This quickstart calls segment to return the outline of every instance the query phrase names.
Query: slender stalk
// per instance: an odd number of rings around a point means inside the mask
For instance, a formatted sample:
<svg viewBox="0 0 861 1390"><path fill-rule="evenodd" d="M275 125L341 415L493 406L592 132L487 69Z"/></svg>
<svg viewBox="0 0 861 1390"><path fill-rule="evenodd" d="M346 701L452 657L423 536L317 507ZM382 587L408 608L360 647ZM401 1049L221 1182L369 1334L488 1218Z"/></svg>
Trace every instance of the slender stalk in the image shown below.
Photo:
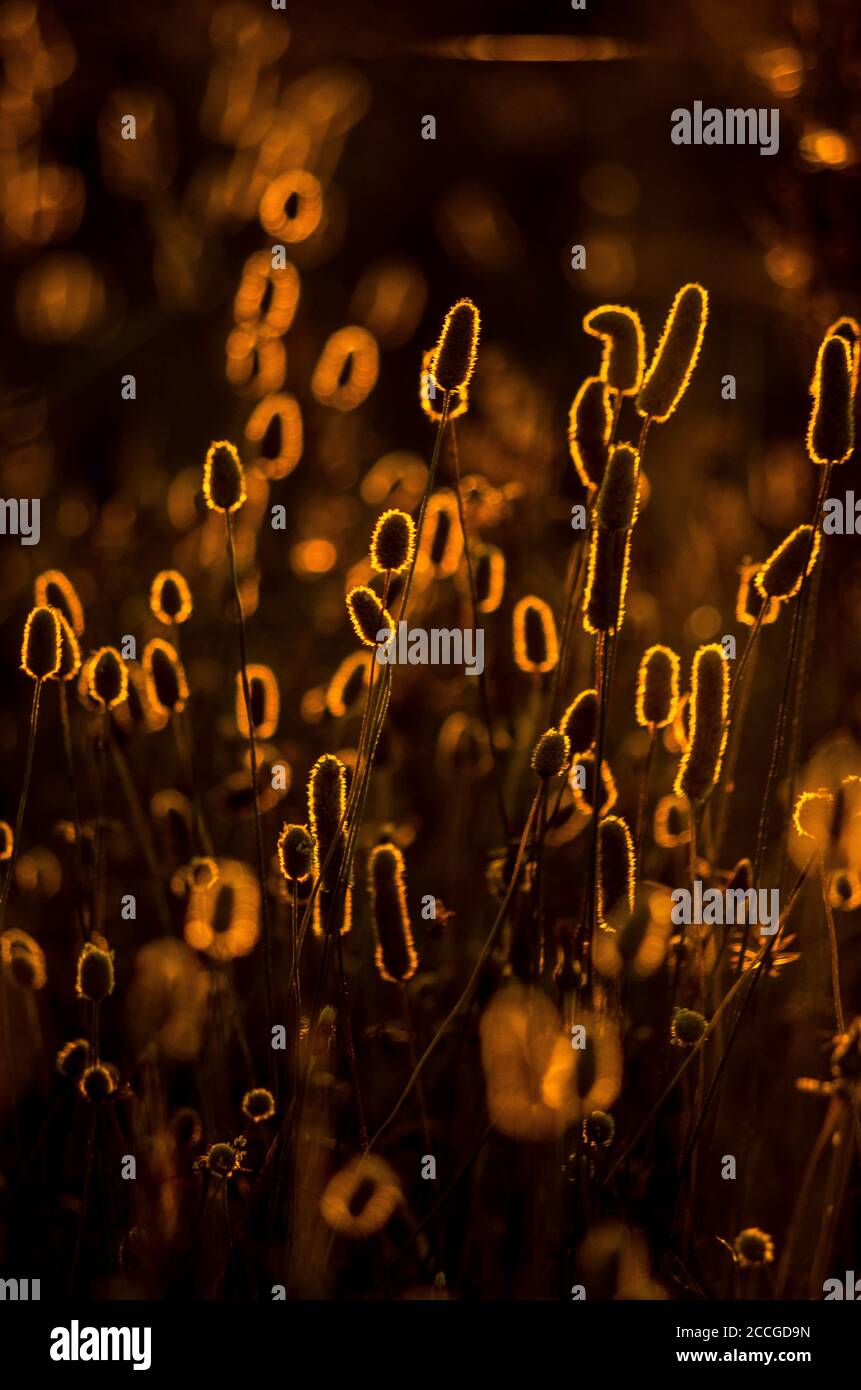
<svg viewBox="0 0 861 1390"><path fill-rule="evenodd" d="M225 512L230 572L239 626L241 680L245 705L247 722L257 861L261 898L267 1019L270 1035L273 1018L273 998L271 952L271 931L264 845L259 800L257 754L251 696L247 670L248 665L245 621L238 578L231 512ZM273 1050L272 1055L273 1069L275 1064Z"/></svg>
<svg viewBox="0 0 861 1390"><path fill-rule="evenodd" d="M495 743L484 666L482 662L482 668L478 673L479 696L490 749L498 808L505 842L507 844L510 838L510 825L506 809L502 777ZM455 424L452 420L450 427L451 450L453 459L459 520L463 539L468 581L473 629L478 627L478 607L469 536L466 524L462 493L460 465Z"/></svg>
<svg viewBox="0 0 861 1390"><path fill-rule="evenodd" d="M127 801L128 807L153 884L159 921L166 934L171 930L170 913L149 825L142 808L138 794L123 752L116 740L109 735L109 745L113 762Z"/></svg>
<svg viewBox="0 0 861 1390"><path fill-rule="evenodd" d="M69 787L71 792L75 838L74 853L78 892L76 904L76 914L82 936L86 941L88 934L88 930L83 911L82 903L86 893L85 875L83 865L81 823L78 791L75 771L66 686L64 680L58 680L58 700L63 741Z"/></svg>
<svg viewBox="0 0 861 1390"><path fill-rule="evenodd" d="M110 716L110 710L106 705L99 719L99 728L96 765L97 799L95 871L93 912L92 919L94 932L101 933L104 916L103 892L104 888L104 870L105 786L105 757Z"/></svg>
<svg viewBox="0 0 861 1390"><path fill-rule="evenodd" d="M499 931L508 911L521 871L528 842L541 798L541 789L534 797L520 841L510 882L495 920L464 990L420 1058L405 1088L395 1106L369 1142L364 1152L369 1152L393 1122L409 1095L421 1072L452 1022L470 1000L483 968L490 954Z"/></svg>
<svg viewBox="0 0 861 1390"><path fill-rule="evenodd" d="M845 1019L841 996L838 949L834 920L831 904L829 900L827 878L820 858L820 881L828 936L832 984L837 1030L838 1034L844 1034L846 1030Z"/></svg>
<svg viewBox="0 0 861 1390"><path fill-rule="evenodd" d="M641 871L644 833L648 801L648 789L657 741L657 729L655 725L650 725L649 743L642 774L636 824L635 882L639 882Z"/></svg>
<svg viewBox="0 0 861 1390"><path fill-rule="evenodd" d="M762 805L754 866L754 882L759 884L766 843L770 804L784 742L794 669L808 586L808 570L813 551L815 533L819 527L831 471L829 466L824 469L816 504L809 548L803 571L801 585L793 618L793 623L784 684L778 715L777 726ZM822 565L824 557L820 556L817 564ZM797 718L802 717L799 710Z"/></svg>
<svg viewBox="0 0 861 1390"><path fill-rule="evenodd" d="M0 934L3 930L8 900L15 873L26 806L30 785L41 696L42 680L35 681L30 717L24 774L16 817L12 852L0 894Z"/></svg>

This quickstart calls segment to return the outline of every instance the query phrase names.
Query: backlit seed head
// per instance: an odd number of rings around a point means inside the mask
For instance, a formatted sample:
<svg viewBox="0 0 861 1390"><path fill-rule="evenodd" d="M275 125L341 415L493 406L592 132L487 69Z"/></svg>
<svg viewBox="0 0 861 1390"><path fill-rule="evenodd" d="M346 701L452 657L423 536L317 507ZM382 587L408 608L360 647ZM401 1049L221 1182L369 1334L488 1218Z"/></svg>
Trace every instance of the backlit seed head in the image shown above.
<svg viewBox="0 0 861 1390"><path fill-rule="evenodd" d="M224 513L231 513L239 509L246 499L244 472L236 446L228 441L214 441L207 452L204 467L203 491L207 506L213 510Z"/></svg>
<svg viewBox="0 0 861 1390"><path fill-rule="evenodd" d="M678 656L672 649L656 644L646 651L640 663L636 696L636 721L642 726L655 729L664 727L674 720L679 699L679 681L680 661Z"/></svg>
<svg viewBox="0 0 861 1390"><path fill-rule="evenodd" d="M738 1264L742 1267L760 1267L773 1262L775 1250L772 1238L766 1233L758 1228L746 1228L737 1235L733 1243L733 1248Z"/></svg>
<svg viewBox="0 0 861 1390"><path fill-rule="evenodd" d="M242 1160L244 1144L223 1142L218 1142L210 1145L200 1164L216 1177L227 1179L239 1168Z"/></svg>
<svg viewBox="0 0 861 1390"><path fill-rule="evenodd" d="M465 298L456 302L446 316L429 368L432 378L445 391L459 391L468 385L475 367L480 330L480 317L478 309L471 300Z"/></svg>
<svg viewBox="0 0 861 1390"><path fill-rule="evenodd" d="M251 722L255 735L264 739L271 737L277 728L280 711L280 697L277 679L268 665L251 663L246 668L250 698ZM236 674L235 691L235 719L240 735L247 738L249 733L249 725L242 671Z"/></svg>
<svg viewBox="0 0 861 1390"><path fill-rule="evenodd" d="M607 530L594 519L591 530L589 560L583 610L583 626L588 633L595 635L600 632L619 631L623 623L630 563L631 530Z"/></svg>
<svg viewBox="0 0 861 1390"><path fill-rule="evenodd" d="M357 635L364 645L375 648L378 644L378 633L385 631L389 633L395 632L393 620L374 591L366 586L356 586L347 595L346 601L350 620Z"/></svg>
<svg viewBox="0 0 861 1390"><path fill-rule="evenodd" d="M439 579L449 577L456 572L463 551L463 538L459 521L456 493L449 489L439 489L428 499L421 541L421 562L429 566L434 576Z"/></svg>
<svg viewBox="0 0 861 1390"><path fill-rule="evenodd" d="M761 622L762 627L776 621L780 611L780 600L774 599L764 600L755 586L755 580L762 566L754 562L743 565L740 571L740 579L735 612L737 622L753 628L764 603L765 607Z"/></svg>
<svg viewBox="0 0 861 1390"><path fill-rule="evenodd" d="M86 1038L78 1038L65 1044L57 1053L56 1064L58 1072L71 1082L78 1083L81 1079L90 1059L90 1045Z"/></svg>
<svg viewBox="0 0 861 1390"><path fill-rule="evenodd" d="M74 680L80 673L82 661L78 640L69 622L62 613L57 610L60 633L61 655L58 677L64 681Z"/></svg>
<svg viewBox="0 0 861 1390"><path fill-rule="evenodd" d="M569 775L569 784L575 806L581 813L592 814L595 803L596 759L593 752L587 752L573 759ZM599 815L605 815L611 811L618 799L618 793L613 774L607 759L603 757L601 767L601 786L600 799L598 807ZM580 785L581 779L585 785Z"/></svg>
<svg viewBox="0 0 861 1390"><path fill-rule="evenodd" d="M0 821L0 862L5 861L11 858L14 845L14 833L11 825L4 821Z"/></svg>
<svg viewBox="0 0 861 1390"><path fill-rule="evenodd" d="M86 685L88 695L99 708L108 709L114 708L124 702L127 697L128 685L128 675L125 663L119 652L114 647L103 647L92 653L85 666L87 678Z"/></svg>
<svg viewBox="0 0 861 1390"><path fill-rule="evenodd" d="M322 935L327 921L331 905L331 896L335 891L340 873L345 845L345 838L343 822L346 805L347 770L342 761L333 755L325 754L315 763L309 776L308 791L309 822L314 842L312 864L314 876L321 879L321 887L315 900L313 926L316 935ZM351 919L351 888L348 882L342 910L341 933L349 931ZM320 874L325 863L325 873Z"/></svg>
<svg viewBox="0 0 861 1390"><path fill-rule="evenodd" d="M830 837L833 805L834 798L830 792L823 788L815 791L805 791L798 797L793 812L793 825L800 836L813 840L820 849L824 849Z"/></svg>
<svg viewBox="0 0 861 1390"><path fill-rule="evenodd" d="M93 1103L99 1103L109 1100L116 1090L117 1084L115 1072L103 1063L96 1063L86 1067L81 1076L78 1086L81 1093L86 1099Z"/></svg>
<svg viewBox="0 0 861 1390"><path fill-rule="evenodd" d="M727 718L729 691L729 663L721 644L706 644L699 648L694 658L692 680L690 741L681 761L675 784L675 792L695 803L705 800L719 777L727 736Z"/></svg>
<svg viewBox="0 0 861 1390"><path fill-rule="evenodd" d="M521 671L532 673L545 673L554 669L558 662L559 653L556 626L552 611L544 601L533 595L519 601L513 610L513 642L515 663Z"/></svg>
<svg viewBox="0 0 861 1390"><path fill-rule="evenodd" d="M477 611L488 614L495 612L499 607L504 593L506 568L504 552L495 545L477 545L473 557L473 573Z"/></svg>
<svg viewBox="0 0 861 1390"><path fill-rule="evenodd" d="M42 949L34 938L27 933L17 928L9 928L0 937L0 957L5 975L19 988L30 991L35 991L43 988L47 978L45 957Z"/></svg>
<svg viewBox="0 0 861 1390"><path fill-rule="evenodd" d="M273 1117L275 1113L275 1102L272 1094L267 1088L253 1088L244 1094L241 1104L242 1113L254 1123L260 1123Z"/></svg>
<svg viewBox="0 0 861 1390"><path fill-rule="evenodd" d="M192 598L187 582L178 570L166 570L158 573L153 580L150 591L149 603L153 615L164 625L183 624L192 613Z"/></svg>
<svg viewBox="0 0 861 1390"><path fill-rule="evenodd" d="M826 331L824 339L834 336L843 338L849 346L852 364L852 377L851 390L853 398L855 393L861 356L861 325L853 316L845 315L834 321Z"/></svg>
<svg viewBox="0 0 861 1390"><path fill-rule="evenodd" d="M76 637L81 637L84 627L84 616L82 604L75 588L68 576L61 570L47 570L36 577L34 589L34 601L37 606L48 606L57 609L66 619Z"/></svg>
<svg viewBox="0 0 861 1390"><path fill-rule="evenodd" d="M405 864L400 848L391 843L384 843L373 848L368 863L368 887L371 904L371 913L376 943L375 964L381 978L394 982L404 982L414 975L418 964L415 950L406 897Z"/></svg>
<svg viewBox="0 0 861 1390"><path fill-rule="evenodd" d="M581 692L567 708L560 719L559 729L569 738L571 755L576 757L593 749L597 735L598 712L597 691L593 689L588 689Z"/></svg>
<svg viewBox="0 0 861 1390"><path fill-rule="evenodd" d="M378 518L372 535L370 551L372 568L381 573L401 573L409 567L414 553L416 531L414 522L406 512L396 509L389 509Z"/></svg>
<svg viewBox="0 0 861 1390"><path fill-rule="evenodd" d="M61 637L57 610L47 606L33 607L26 620L21 649L21 669L33 679L39 681L56 676L59 670L61 661Z"/></svg>
<svg viewBox="0 0 861 1390"><path fill-rule="evenodd" d="M570 759L570 743L568 737L562 732L554 727L544 732L536 744L531 759L531 767L543 782L561 774Z"/></svg>
<svg viewBox="0 0 861 1390"><path fill-rule="evenodd" d="M727 892L739 890L745 892L753 887L753 868L751 860L747 858L743 858L736 863L731 873L726 888Z"/></svg>
<svg viewBox="0 0 861 1390"><path fill-rule="evenodd" d="M591 1148L605 1148L610 1146L614 1140L616 1126L614 1118L605 1111L594 1111L582 1120L582 1134L584 1142Z"/></svg>
<svg viewBox="0 0 861 1390"><path fill-rule="evenodd" d="M332 678L326 694L326 707L333 717L340 718L346 715L356 706L362 695L363 690L367 687L372 658L366 650L353 653L342 661Z"/></svg>
<svg viewBox="0 0 861 1390"><path fill-rule="evenodd" d="M403 1193L396 1174L389 1164L372 1153L351 1160L329 1180L320 1200L320 1212L327 1226L345 1236L364 1239L381 1231L403 1201Z"/></svg>
<svg viewBox="0 0 861 1390"><path fill-rule="evenodd" d="M645 361L645 345L642 324L638 314L627 306L601 305L584 316L583 327L586 332L601 339L603 352L600 374L610 388L624 395L634 395L639 389L643 376Z"/></svg>
<svg viewBox="0 0 861 1390"><path fill-rule="evenodd" d="M651 363L636 400L637 411L658 423L667 420L676 408L686 388L699 355L708 315L708 294L699 284L693 283L682 287L676 295Z"/></svg>
<svg viewBox="0 0 861 1390"><path fill-rule="evenodd" d="M100 1003L112 993L114 986L114 953L87 941L82 950L77 961L76 984L76 993L78 997L95 1004Z"/></svg>
<svg viewBox="0 0 861 1390"><path fill-rule="evenodd" d="M183 665L172 645L160 638L150 640L144 650L142 663L148 699L157 710L169 714L179 714L185 706L189 693Z"/></svg>
<svg viewBox="0 0 861 1390"><path fill-rule="evenodd" d="M285 824L282 828L277 844L280 871L286 880L297 883L306 881L311 871L313 858L314 844L313 837L305 825L293 824Z"/></svg>
<svg viewBox="0 0 861 1390"><path fill-rule="evenodd" d="M420 382L420 402L423 411L430 420L438 423L442 418L446 393L432 375L431 366L434 353L434 349L428 349L423 355ZM447 419L454 420L467 412L469 407L469 390L465 387L460 390L450 392L448 398Z"/></svg>
<svg viewBox="0 0 861 1390"><path fill-rule="evenodd" d="M612 413L609 388L602 377L588 377L581 385L569 410L568 433L569 451L579 477L584 487L591 493L601 485L607 463L608 447L612 425Z"/></svg>
<svg viewBox="0 0 861 1390"><path fill-rule="evenodd" d="M670 1039L672 1044L683 1047L694 1046L704 1035L708 1026L706 1018L700 1013L690 1009L677 1007L673 1013Z"/></svg>
<svg viewBox="0 0 861 1390"><path fill-rule="evenodd" d="M619 444L612 450L598 495L596 507L598 523L606 529L615 531L630 529L636 519L637 507L638 457L637 450L626 444Z"/></svg>
<svg viewBox="0 0 861 1390"><path fill-rule="evenodd" d="M599 925L604 928L613 928L633 911L635 866L632 838L627 824L622 817L606 816L599 823L598 865L599 869Z"/></svg>
<svg viewBox="0 0 861 1390"><path fill-rule="evenodd" d="M809 456L814 463L822 465L843 463L848 459L854 448L853 388L856 370L852 351L844 336L825 337L819 349L815 371L811 386L812 404L807 433L807 447Z"/></svg>
<svg viewBox="0 0 861 1390"><path fill-rule="evenodd" d="M800 590L805 573L810 575L817 562L821 547L821 535L809 525L801 525L788 535L761 567L755 578L755 585L761 599L773 599L783 602L795 596Z"/></svg>

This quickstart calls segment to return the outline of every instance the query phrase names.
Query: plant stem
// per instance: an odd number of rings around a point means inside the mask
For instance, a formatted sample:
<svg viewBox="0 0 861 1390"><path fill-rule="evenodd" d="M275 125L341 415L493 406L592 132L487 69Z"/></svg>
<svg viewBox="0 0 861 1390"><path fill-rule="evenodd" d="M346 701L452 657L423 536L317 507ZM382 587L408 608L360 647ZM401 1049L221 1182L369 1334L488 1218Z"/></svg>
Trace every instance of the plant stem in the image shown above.
<svg viewBox="0 0 861 1390"><path fill-rule="evenodd" d="M258 771L251 696L247 670L247 644L244 614L238 579L231 513L225 512L230 572L239 626L241 680L245 705L247 722L257 861L261 898L267 1019L270 1040L273 1017L273 999L271 953L271 933L264 845L259 802ZM273 1049L271 1060L272 1069L276 1071Z"/></svg>

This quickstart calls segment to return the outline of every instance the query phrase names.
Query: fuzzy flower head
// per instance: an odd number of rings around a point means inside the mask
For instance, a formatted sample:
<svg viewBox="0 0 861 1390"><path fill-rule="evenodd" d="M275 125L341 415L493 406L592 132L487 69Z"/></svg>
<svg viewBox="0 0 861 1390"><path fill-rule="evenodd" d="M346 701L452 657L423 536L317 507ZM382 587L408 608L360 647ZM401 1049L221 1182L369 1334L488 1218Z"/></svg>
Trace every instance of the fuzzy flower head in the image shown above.
<svg viewBox="0 0 861 1390"><path fill-rule="evenodd" d="M25 624L21 652L21 669L37 683L57 675L61 663L61 634L57 610L48 606L36 606L30 611Z"/></svg>
<svg viewBox="0 0 861 1390"><path fill-rule="evenodd" d="M244 1094L241 1105L243 1114L254 1123L260 1123L272 1118L275 1113L275 1101L271 1092L265 1088L253 1088Z"/></svg>
<svg viewBox="0 0 861 1390"><path fill-rule="evenodd" d="M225 514L237 511L247 499L244 472L236 446L225 440L212 442L206 456L204 466L203 491L207 507Z"/></svg>
<svg viewBox="0 0 861 1390"><path fill-rule="evenodd" d="M408 568L412 559L415 547L416 528L412 518L404 510L390 509L380 515L374 527L370 548L372 568L379 573L400 574Z"/></svg>
<svg viewBox="0 0 861 1390"><path fill-rule="evenodd" d="M758 1268L773 1262L775 1253L772 1238L761 1229L753 1227L742 1230L736 1237L733 1243L733 1249L738 1265L743 1268Z"/></svg>
<svg viewBox="0 0 861 1390"><path fill-rule="evenodd" d="M461 391L468 386L475 367L480 330L480 316L477 307L470 299L465 298L456 302L446 315L440 335L429 365L429 371L432 378L445 392Z"/></svg>

